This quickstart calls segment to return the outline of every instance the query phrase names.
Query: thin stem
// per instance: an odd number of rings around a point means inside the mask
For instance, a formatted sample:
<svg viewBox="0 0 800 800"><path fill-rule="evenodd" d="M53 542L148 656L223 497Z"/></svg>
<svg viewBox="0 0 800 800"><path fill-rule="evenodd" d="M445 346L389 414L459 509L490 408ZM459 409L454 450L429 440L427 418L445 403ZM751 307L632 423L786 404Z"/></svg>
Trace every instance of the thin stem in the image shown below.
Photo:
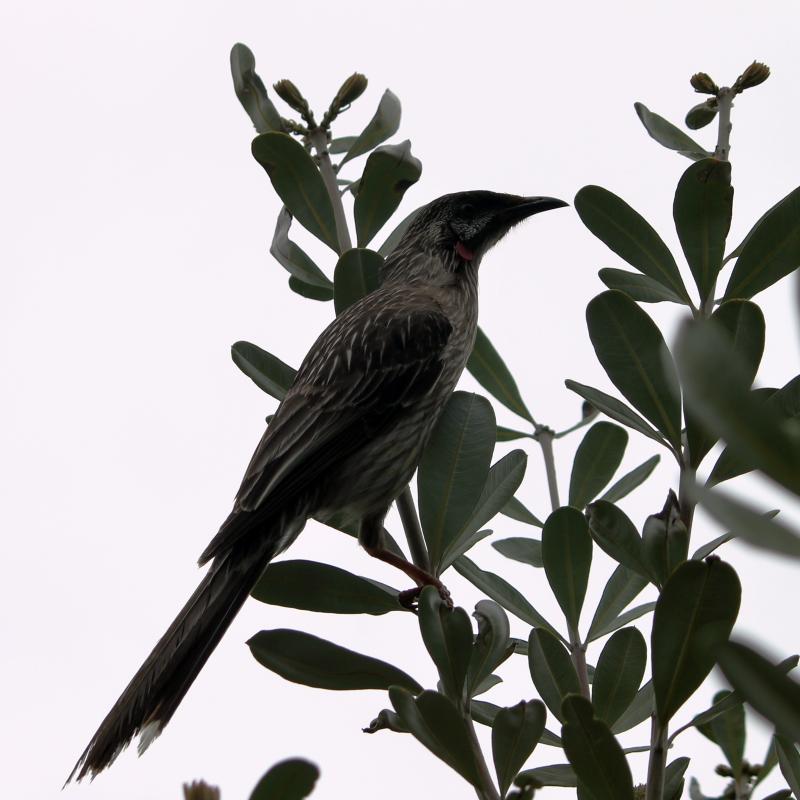
<svg viewBox="0 0 800 800"><path fill-rule="evenodd" d="M732 127L731 120L731 110L736 92L729 87L724 87L719 90L717 97L719 111L718 114L718 138L714 156L719 160L726 161L729 159L730 145L730 135Z"/></svg>
<svg viewBox="0 0 800 800"><path fill-rule="evenodd" d="M587 664L585 654L586 650L586 646L581 643L578 631L569 625L570 649L570 655L578 677L581 693L587 700L590 699L590 691Z"/></svg>
<svg viewBox="0 0 800 800"><path fill-rule="evenodd" d="M551 428L544 426L538 426L536 431L535 436L541 447L544 460L552 509L554 510L560 507L560 503L559 496L552 443L555 435Z"/></svg>
<svg viewBox="0 0 800 800"><path fill-rule="evenodd" d="M660 723L654 713L651 724L651 743L645 800L663 800L665 771L667 754L667 726Z"/></svg>
<svg viewBox="0 0 800 800"><path fill-rule="evenodd" d="M430 573L431 569L429 554L424 539L419 519L409 486L407 486L396 500L397 506L408 543L413 563L418 567Z"/></svg>
<svg viewBox="0 0 800 800"><path fill-rule="evenodd" d="M463 715L467 728L470 744L478 770L478 774L480 781L480 786L475 788L479 800L501 800L499 793L496 788L492 779L476 733L473 721L467 709Z"/></svg>
<svg viewBox="0 0 800 800"><path fill-rule="evenodd" d="M310 131L309 138L317 153L320 171L333 206L340 255L350 249L352 245L343 206L336 182L336 175L329 155L326 131L320 128Z"/></svg>
<svg viewBox="0 0 800 800"><path fill-rule="evenodd" d="M553 439L559 439L589 424L597 417L597 413L593 413L584 417L578 422L568 428L554 434Z"/></svg>

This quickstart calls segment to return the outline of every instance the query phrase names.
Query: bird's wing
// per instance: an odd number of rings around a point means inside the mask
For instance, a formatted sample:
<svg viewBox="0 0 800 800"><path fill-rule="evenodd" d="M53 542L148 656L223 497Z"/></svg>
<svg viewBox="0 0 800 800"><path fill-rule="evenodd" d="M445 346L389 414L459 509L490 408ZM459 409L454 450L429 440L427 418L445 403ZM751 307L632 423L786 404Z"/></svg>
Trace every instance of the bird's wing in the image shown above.
<svg viewBox="0 0 800 800"><path fill-rule="evenodd" d="M267 517L280 512L284 506L344 460L367 444L409 406L413 406L433 387L442 370L442 352L453 328L445 315L436 309L410 311L406 309L380 308L374 313L344 313L321 335L305 359L291 387L255 451L238 492L233 511L199 559L201 564L224 552Z"/></svg>

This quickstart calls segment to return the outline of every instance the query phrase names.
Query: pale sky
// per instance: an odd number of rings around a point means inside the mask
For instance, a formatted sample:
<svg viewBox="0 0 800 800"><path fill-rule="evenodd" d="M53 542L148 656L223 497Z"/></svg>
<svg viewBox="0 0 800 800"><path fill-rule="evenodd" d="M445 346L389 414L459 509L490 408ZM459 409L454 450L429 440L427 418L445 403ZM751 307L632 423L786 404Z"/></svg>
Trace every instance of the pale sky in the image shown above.
<svg viewBox="0 0 800 800"><path fill-rule="evenodd" d="M280 202L249 152L253 129L233 93L227 58L233 42L249 44L265 83L291 77L321 112L345 77L357 69L370 77L368 92L338 121L338 135L359 133L387 86L401 98L405 117L394 141L410 138L424 171L396 217L445 192L475 188L572 198L583 184L603 184L641 211L679 255L671 216L673 187L689 162L650 140L632 109L637 99L677 123L697 99L687 81L699 69L728 84L755 58L771 65L771 80L736 101L731 155L736 193L730 245L735 246L762 212L799 183L797 13L795 3L679 2L662 5L628 2L552 4L512 2L367 3L47 2L10 0L0 13L2 218L0 314L4 420L0 485L5 543L0 598L3 794L16 798L54 798L97 725L200 579L196 559L225 516L251 453L275 404L236 369L228 353L234 340L251 340L296 366L334 310L294 296L267 250ZM374 617L315 615L248 602L161 737L140 760L132 748L92 784L68 787L65 798L160 800L179 797L181 782L201 777L222 787L223 800L245 798L267 766L289 756L309 757L323 772L314 798L472 797L471 788L409 736L360 731L389 702L384 692L334 693L289 684L258 665L243 642L262 628L296 627L396 664L431 688L436 678L411 614ZM584 306L601 289L598 268L623 265L567 210L536 217L517 230L482 263L481 324L511 368L536 419L561 429L576 421L581 402L562 385L567 377L611 390L586 334ZM720 554L736 567L744 587L738 633L763 641L780 658L796 651L797 568L732 542ZM785 281L756 297L769 322L759 385L782 385L797 373L798 353L792 283ZM368 558L350 538L312 523L284 558L317 558L405 589L402 576ZM562 620L543 573L505 560L484 541L470 554L478 564L508 577L555 624ZM670 756L693 755L690 771L710 795L721 791L718 750L693 730L686 732ZM643 490L621 503L637 524L660 507L677 474L666 456ZM500 672L506 680L485 698L505 705L534 697L525 659L516 656ZM541 459L534 443L520 497L542 519L549 510ZM800 516L780 493L756 480L740 479L734 486L761 508L786 507L789 520ZM584 628L612 568L596 547ZM674 721L681 724L708 704L720 681L715 673ZM471 611L478 592L451 570L445 577L457 603ZM653 443L632 432L623 470L656 452ZM566 491L577 435L557 443L562 492ZM745 757L757 763L766 752L767 728L753 723ZM662 304L648 307L671 338L681 310ZM297 240L332 274L332 253L297 231ZM561 751L539 745L528 766L564 761ZM720 532L701 515L695 527L694 547ZM500 516L495 539L532 531ZM648 724L622 737L625 746L648 742ZM636 781L645 778L646 755L630 759ZM710 127L695 137L710 148L716 135ZM527 637L527 626L511 617L512 633ZM542 797L569 797L572 790L545 790ZM520 423L498 406L501 423ZM358 176L362 158L345 174ZM498 445L496 458L515 445Z"/></svg>

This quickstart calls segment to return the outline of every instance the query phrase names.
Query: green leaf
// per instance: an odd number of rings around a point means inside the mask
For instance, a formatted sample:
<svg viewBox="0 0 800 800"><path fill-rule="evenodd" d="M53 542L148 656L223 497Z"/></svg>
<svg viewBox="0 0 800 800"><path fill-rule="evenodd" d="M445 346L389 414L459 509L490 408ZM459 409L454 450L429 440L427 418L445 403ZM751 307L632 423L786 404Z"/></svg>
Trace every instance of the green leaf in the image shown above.
<svg viewBox="0 0 800 800"><path fill-rule="evenodd" d="M339 259L335 268L333 289L335 310L338 315L368 294L378 288L380 281L380 274L383 263L382 257L373 250L359 248L352 248L344 253Z"/></svg>
<svg viewBox="0 0 800 800"><path fill-rule="evenodd" d="M632 299L617 291L606 291L594 298L587 307L586 314L590 337L598 358L612 381L622 393L668 440L677 450L681 445L681 403L677 372L660 331L647 314Z"/></svg>
<svg viewBox="0 0 800 800"><path fill-rule="evenodd" d="M475 343L467 364L467 368L479 384L510 410L532 423L532 417L520 395L516 382L502 359L480 327L478 327Z"/></svg>
<svg viewBox="0 0 800 800"><path fill-rule="evenodd" d="M756 305L747 301L726 301L720 305L710 319L726 334L733 352L741 358L742 367L745 371L748 388L755 376L763 353L765 330L765 325L762 312ZM717 441L717 437L700 423L690 407L685 410L686 422L686 433L692 465L698 466Z"/></svg>
<svg viewBox="0 0 800 800"><path fill-rule="evenodd" d="M696 162L685 171L678 184L674 198L673 215L680 242L699 291L702 306L715 287L717 276L721 268L724 255L725 243L731 223L733 192L731 184L731 162L709 158Z"/></svg>
<svg viewBox="0 0 800 800"><path fill-rule="evenodd" d="M664 800L680 800L684 784L684 775L689 765L690 761L689 757L679 757L671 762L665 769L664 787L663 796Z"/></svg>
<svg viewBox="0 0 800 800"><path fill-rule="evenodd" d="M604 721L612 726L631 705L639 689L646 665L647 649L645 641L641 633L634 626L619 630L611 636L601 652L595 671L592 687L592 701L597 717Z"/></svg>
<svg viewBox="0 0 800 800"><path fill-rule="evenodd" d="M648 459L640 465L627 473L610 487L599 499L614 503L626 496L644 482L653 471L660 461L660 455L655 455Z"/></svg>
<svg viewBox="0 0 800 800"><path fill-rule="evenodd" d="M502 678L494 674L490 674L480 682L480 684L473 689L473 698L487 692L495 686L502 682Z"/></svg>
<svg viewBox="0 0 800 800"><path fill-rule="evenodd" d="M565 616L568 626L576 631L587 588L592 555L592 541L585 518L577 509L569 507L563 507L552 512L545 523L542 536L542 557L547 580Z"/></svg>
<svg viewBox="0 0 800 800"><path fill-rule="evenodd" d="M750 298L790 273L800 265L800 188L799 186L766 213L746 239L731 275L725 294L726 299L735 298Z"/></svg>
<svg viewBox="0 0 800 800"><path fill-rule="evenodd" d="M488 676L513 653L513 646L510 641L509 622L505 613L499 604L490 600L481 600L476 604L474 615L478 623L478 632L472 650L466 681L468 694L472 696Z"/></svg>
<svg viewBox="0 0 800 800"><path fill-rule="evenodd" d="M722 713L717 715L708 723L713 734L713 740L722 750L736 778L741 776L743 763L745 743L745 713L741 700L737 697L737 702ZM735 693L727 691L717 692L714 698L716 703Z"/></svg>
<svg viewBox="0 0 800 800"><path fill-rule="evenodd" d="M262 602L280 606L328 613L381 615L391 611L404 611L398 600L398 590L373 580L356 575L332 565L306 560L289 560L271 563L262 575L251 593L254 598Z"/></svg>
<svg viewBox="0 0 800 800"><path fill-rule="evenodd" d="M518 590L498 575L481 569L465 556L460 556L453 564L457 572L508 611L530 625L544 628L562 641L566 640L540 615Z"/></svg>
<svg viewBox="0 0 800 800"><path fill-rule="evenodd" d="M437 589L430 586L424 588L419 599L419 621L421 634L427 650L437 668L445 694L456 703L461 702L473 647L472 625L464 608L450 608L443 602Z"/></svg>
<svg viewBox="0 0 800 800"><path fill-rule="evenodd" d="M587 635L587 643L605 635L602 631L617 618L620 614L643 589L648 584L648 579L620 564L616 568L606 584L597 607Z"/></svg>
<svg viewBox="0 0 800 800"><path fill-rule="evenodd" d="M533 514L515 497L510 499L506 505L501 509L500 513L510 518L539 528L543 527L543 523Z"/></svg>
<svg viewBox="0 0 800 800"><path fill-rule="evenodd" d="M346 136L342 137L339 137L332 139L328 146L328 150L330 154L342 154L347 152L357 140L357 136Z"/></svg>
<svg viewBox="0 0 800 800"><path fill-rule="evenodd" d="M680 297L686 305L691 303L674 258L665 243L649 223L621 198L600 186L584 186L575 197L575 208L585 226L608 247L637 270L665 286Z"/></svg>
<svg viewBox="0 0 800 800"><path fill-rule="evenodd" d="M727 442L732 455L762 471L794 492L800 494L800 429L796 421L782 418L749 391L748 369L744 361L716 325L695 323L683 326L678 337L677 352L688 406L706 428ZM726 365L724 371L717 367L721 364Z"/></svg>
<svg viewBox="0 0 800 800"><path fill-rule="evenodd" d="M513 780L538 743L544 730L546 711L543 703L537 700L523 701L512 707L503 708L498 712L492 727L492 749L494 763L501 795L505 796Z"/></svg>
<svg viewBox="0 0 800 800"><path fill-rule="evenodd" d="M368 158L355 197L354 212L358 246L365 247L397 209L407 189L419 180L423 164L411 154L411 143L407 140L398 145L385 145L374 150Z"/></svg>
<svg viewBox="0 0 800 800"><path fill-rule="evenodd" d="M653 611L655 607L655 602L648 602L634 607L627 611L621 614L597 631L597 638L599 638L613 632L635 620Z"/></svg>
<svg viewBox="0 0 800 800"><path fill-rule="evenodd" d="M515 780L515 785L524 785L530 781L535 781L538 785L545 786L565 787L570 788L577 786L577 778L571 765L567 764L555 764L533 768L521 772Z"/></svg>
<svg viewBox="0 0 800 800"><path fill-rule="evenodd" d="M632 522L622 510L607 501L599 500L588 506L586 513L591 534L594 539L603 550L616 561L649 579L649 572L643 561L641 537Z"/></svg>
<svg viewBox="0 0 800 800"><path fill-rule="evenodd" d="M496 441L503 442L517 440L521 438L533 438L531 434L498 425L496 431Z"/></svg>
<svg viewBox="0 0 800 800"><path fill-rule="evenodd" d="M665 724L701 684L712 668L719 648L727 640L737 616L741 597L741 586L733 567L718 559L707 562L686 561L673 573L665 584L656 605L652 634L651 653L654 689L659 720Z"/></svg>
<svg viewBox="0 0 800 800"><path fill-rule="evenodd" d="M260 780L250 795L249 800L301 800L311 794L319 777L319 770L315 765L303 759L294 758L281 761L268 770Z"/></svg>
<svg viewBox="0 0 800 800"><path fill-rule="evenodd" d="M287 629L262 630L246 642L254 656L261 664L287 680L312 687L336 690L386 689L394 685L402 686L417 694L423 688L410 676L393 665L353 651L307 633Z"/></svg>
<svg viewBox="0 0 800 800"><path fill-rule="evenodd" d="M437 422L430 440L423 453L418 472L418 487L420 518L434 573L438 575L446 552L471 518L487 479L494 444L496 423L491 403L481 396L464 392L454 392Z"/></svg>
<svg viewBox="0 0 800 800"><path fill-rule="evenodd" d="M741 539L751 546L793 558L800 558L800 535L768 515L773 512L764 513L756 511L751 507L718 490L712 492L697 487L694 492L705 510L722 524L731 529L731 535Z"/></svg>
<svg viewBox="0 0 800 800"><path fill-rule="evenodd" d="M618 426L608 422L601 421L592 426L584 437L576 452L573 463L569 491L569 505L581 510L598 495L610 481L621 463L628 440L627 432Z"/></svg>
<svg viewBox="0 0 800 800"><path fill-rule="evenodd" d="M786 420L797 418L800 414L800 376L796 376L783 387L777 390L769 388L754 389L750 395L764 402L764 408L777 419ZM712 469L706 485L714 485L738 476L752 470L752 466L733 455L729 448L725 448Z"/></svg>
<svg viewBox="0 0 800 800"><path fill-rule="evenodd" d="M784 673L780 666L775 666L756 651L738 642L732 641L722 646L717 655L717 661L726 678L751 706L774 725L780 734L784 735L793 741L800 741L800 684Z"/></svg>
<svg viewBox="0 0 800 800"><path fill-rule="evenodd" d="M632 429L642 433L660 444L671 447L666 440L639 415L623 402L595 388L567 379L565 383L566 387L585 399L601 412Z"/></svg>
<svg viewBox="0 0 800 800"><path fill-rule="evenodd" d="M402 239L417 216L424 206L416 209L406 216L395 228L380 247L377 251L386 259L397 246Z"/></svg>
<svg viewBox="0 0 800 800"><path fill-rule="evenodd" d="M444 695L431 691L424 691L415 699L413 695L399 687L395 686L389 690L389 697L402 723L427 749L457 772L472 785L480 785L480 779L465 719L461 715L454 704Z"/></svg>
<svg viewBox="0 0 800 800"><path fill-rule="evenodd" d="M321 290L326 290L332 298L333 284L322 271L300 247L290 240L288 235L292 220L292 215L284 206L279 213L270 249L270 253L293 277L303 283Z"/></svg>
<svg viewBox="0 0 800 800"><path fill-rule="evenodd" d="M692 107L687 114L685 119L685 123L687 127L693 130L701 129L711 123L716 117L719 111L718 104L715 98L711 98L710 100L702 102Z"/></svg>
<svg viewBox="0 0 800 800"><path fill-rule="evenodd" d="M563 701L562 712L564 719L562 738L565 752L579 780L596 800L633 800L633 783L630 769L622 749L605 723L594 717L591 702L580 696L570 696Z"/></svg>
<svg viewBox="0 0 800 800"><path fill-rule="evenodd" d="M795 796L800 796L800 754L795 743L782 736L776 736L776 748L781 772Z"/></svg>
<svg viewBox="0 0 800 800"><path fill-rule="evenodd" d="M782 789L767 796L762 799L764 800L792 800L793 795L790 789Z"/></svg>
<svg viewBox="0 0 800 800"><path fill-rule="evenodd" d="M231 348L232 359L242 372L250 378L261 389L280 401L284 398L296 375L296 370L266 351L251 343L244 341L238 341Z"/></svg>
<svg viewBox="0 0 800 800"><path fill-rule="evenodd" d="M709 157L713 154L708 152L688 135L664 118L648 109L644 104L637 102L634 106L636 113L650 136L663 146L676 151L693 161Z"/></svg>
<svg viewBox="0 0 800 800"><path fill-rule="evenodd" d="M283 126L279 112L269 98L265 87L261 79L255 71L255 60L253 54L248 47L240 43L233 45L230 56L230 63L235 92L238 98L254 125L257 133L266 133L272 131L283 131Z"/></svg>
<svg viewBox="0 0 800 800"><path fill-rule="evenodd" d="M252 142L252 154L267 173L274 188L288 210L306 229L335 251L339 251L333 207L320 173L312 158L302 145L286 133L270 132L258 135Z"/></svg>
<svg viewBox="0 0 800 800"><path fill-rule="evenodd" d="M340 163L340 167L350 160L371 150L395 134L399 128L401 116L401 105L397 96L387 89L383 94L376 112L368 124L354 142Z"/></svg>
<svg viewBox="0 0 800 800"><path fill-rule="evenodd" d="M635 727L650 717L654 711L654 693L652 681L648 681L638 691L633 701L628 708L612 726L612 732L616 734L622 733Z"/></svg>
<svg viewBox="0 0 800 800"><path fill-rule="evenodd" d="M307 283L291 275L288 281L289 288L294 292L306 298L317 301L327 302L333 299L333 288L324 288Z"/></svg>
<svg viewBox="0 0 800 800"><path fill-rule="evenodd" d="M470 703L470 714L473 720L489 727L493 725L497 715L500 711L500 707L490 702L477 700L472 699Z"/></svg>
<svg viewBox="0 0 800 800"><path fill-rule="evenodd" d="M481 528L497 515L513 498L523 479L527 464L527 456L524 451L517 449L508 453L500 459L490 468L486 481L471 518L464 530L471 533Z"/></svg>
<svg viewBox="0 0 800 800"><path fill-rule="evenodd" d="M599 270L598 274L601 280L608 288L621 291L636 301L649 303L670 302L685 305L685 300L669 288L657 281L645 275L615 268L604 268Z"/></svg>
<svg viewBox="0 0 800 800"><path fill-rule="evenodd" d="M765 335L765 321L760 308L752 302L744 300L724 301L710 318L729 338L732 351L739 356L746 375L747 384L750 385L755 377L763 354ZM702 426L690 409L686 410L687 439L693 465L697 467L718 439Z"/></svg>
<svg viewBox="0 0 800 800"><path fill-rule="evenodd" d="M493 534L493 530L489 529L483 529L478 531L461 535L458 538L447 550L442 558L440 568L440 573L442 573L454 564L455 560L466 553L479 542L485 538Z"/></svg>
<svg viewBox="0 0 800 800"><path fill-rule="evenodd" d="M548 630L535 628L530 632L528 657L530 670L533 682L541 698L559 721L563 721L562 710L562 701L568 694L578 694L580 690L579 680L569 654L564 646Z"/></svg>
<svg viewBox="0 0 800 800"><path fill-rule="evenodd" d="M506 557L513 560L539 568L544 566L542 555L542 545L541 541L533 538L523 537L511 537L493 542L491 546Z"/></svg>

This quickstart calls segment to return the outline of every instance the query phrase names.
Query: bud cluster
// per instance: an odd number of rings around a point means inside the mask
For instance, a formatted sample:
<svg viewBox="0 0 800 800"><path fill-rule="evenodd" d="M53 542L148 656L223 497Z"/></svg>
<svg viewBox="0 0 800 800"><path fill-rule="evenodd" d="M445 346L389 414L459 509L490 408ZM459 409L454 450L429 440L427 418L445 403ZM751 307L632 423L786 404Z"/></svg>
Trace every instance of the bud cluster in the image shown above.
<svg viewBox="0 0 800 800"><path fill-rule="evenodd" d="M281 79L273 85L276 94L294 110L298 112L309 127L316 127L316 123L312 112L307 101L294 83L288 79Z"/></svg>
<svg viewBox="0 0 800 800"><path fill-rule="evenodd" d="M321 125L322 129L327 129L336 117L361 95L366 90L368 83L367 77L360 73L356 72L346 79L337 92L323 118Z"/></svg>

